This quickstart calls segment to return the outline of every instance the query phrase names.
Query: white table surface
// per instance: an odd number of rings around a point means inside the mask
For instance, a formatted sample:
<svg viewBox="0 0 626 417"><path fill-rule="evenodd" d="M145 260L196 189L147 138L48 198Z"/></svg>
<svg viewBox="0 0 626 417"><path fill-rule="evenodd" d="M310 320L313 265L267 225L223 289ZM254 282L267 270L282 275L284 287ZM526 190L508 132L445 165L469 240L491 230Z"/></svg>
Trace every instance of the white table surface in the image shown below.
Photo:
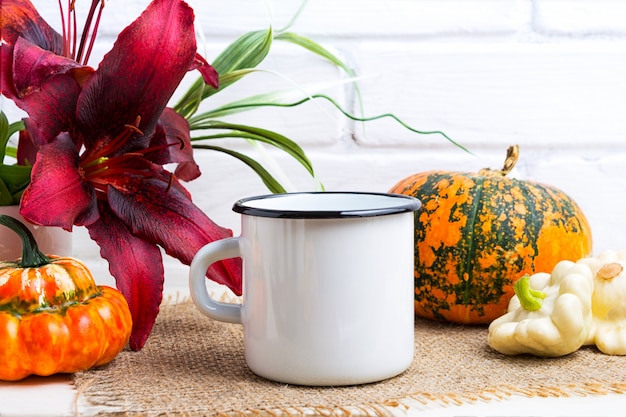
<svg viewBox="0 0 626 417"><path fill-rule="evenodd" d="M626 395L610 394L609 395L561 398L530 398L519 396L512 396L503 400L484 401L459 405L408 403L409 409L405 411L408 416L449 417L458 416L516 416L520 417L541 416L549 417L564 416L574 417L591 416L623 417L626 413ZM89 416L106 409L92 409L79 402L75 402L76 394L69 375L57 375L49 377L31 377L16 383L0 382L0 417L16 416L27 417L54 416L58 417L81 416ZM403 414L399 408L399 416Z"/></svg>
<svg viewBox="0 0 626 417"><path fill-rule="evenodd" d="M602 416L611 417L626 417L626 394L609 394L605 395L575 396L564 398L546 398L538 397L530 398L518 395L513 395L504 399L466 403L460 405L435 403L423 404L416 401L405 400L408 409L398 408L398 415L439 417L500 416L534 417L538 416L553 417L561 416L578 417ZM107 408L91 408L81 400L77 401L77 392L71 381L71 375L63 374L47 377L32 376L18 382L0 382L0 417L43 417L89 416ZM177 288L169 295L180 300L181 288ZM623 379L626 383L626 374Z"/></svg>

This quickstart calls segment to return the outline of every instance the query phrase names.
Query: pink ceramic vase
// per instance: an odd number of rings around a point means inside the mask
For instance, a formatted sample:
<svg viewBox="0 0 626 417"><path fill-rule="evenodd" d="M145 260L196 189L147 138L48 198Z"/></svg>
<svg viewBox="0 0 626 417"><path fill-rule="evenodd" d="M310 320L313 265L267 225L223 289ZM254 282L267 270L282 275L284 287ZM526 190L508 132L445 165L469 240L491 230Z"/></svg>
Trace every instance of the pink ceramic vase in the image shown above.
<svg viewBox="0 0 626 417"><path fill-rule="evenodd" d="M39 245L40 250L47 255L72 256L72 234L58 227L35 226L25 221L19 213L19 207L15 205L13 206L0 206L0 214L8 215L15 218L25 224L30 229ZM0 261L7 260L14 260L21 257L22 253L22 247L20 239L17 234L8 228L0 225Z"/></svg>

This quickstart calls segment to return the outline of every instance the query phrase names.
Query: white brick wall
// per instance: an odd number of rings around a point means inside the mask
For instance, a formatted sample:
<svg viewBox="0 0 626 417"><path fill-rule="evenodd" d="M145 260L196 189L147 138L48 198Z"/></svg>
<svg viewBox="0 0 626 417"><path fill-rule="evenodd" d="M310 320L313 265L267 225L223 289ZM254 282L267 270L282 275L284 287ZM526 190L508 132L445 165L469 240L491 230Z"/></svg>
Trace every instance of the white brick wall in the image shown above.
<svg viewBox="0 0 626 417"><path fill-rule="evenodd" d="M543 34L584 36L593 35L608 35L617 34L624 35L626 31L626 23L623 18L626 13L626 3L619 0L535 0L534 5L535 18L534 29Z"/></svg>
<svg viewBox="0 0 626 417"><path fill-rule="evenodd" d="M436 136L415 136L388 120L372 122L364 126L347 121L323 103L311 103L294 110L269 110L238 117L240 121L277 129L305 146L326 188L385 191L410 173L432 169L473 171L485 167L500 167L508 144L519 143L522 158L512 175L555 185L574 197L584 209L594 230L596 251L626 247L626 225L622 206L626 192L625 164L626 154L626 1L616 0L311 0L293 30L310 36L342 55L359 72L366 116L392 112L417 129L443 130L475 153L469 155ZM258 179L238 162L221 155L199 151L204 176L189 185L196 201L215 221L238 231L238 217L230 211L234 199L267 191ZM262 0L190 0L207 40L206 55L209 61L228 43L245 31L267 27L271 19ZM341 72L298 48L276 44L277 48L262 67L281 73L301 84L342 80ZM107 1L96 55L108 51L116 33L142 11L148 0ZM214 98L214 104L262 91L290 87L284 79L272 74L256 74ZM82 230L76 230L76 255L86 259L106 283L106 264L98 259L97 249ZM314 185L301 168L281 154L274 154L298 190L309 189ZM273 0L269 2L275 28L284 26L300 4L292 0ZM169 284L185 286L186 268L169 259L166 264ZM57 23L56 1L34 0L51 23ZM328 91L348 108L354 108L351 91L336 86ZM1 108L17 115L5 100Z"/></svg>

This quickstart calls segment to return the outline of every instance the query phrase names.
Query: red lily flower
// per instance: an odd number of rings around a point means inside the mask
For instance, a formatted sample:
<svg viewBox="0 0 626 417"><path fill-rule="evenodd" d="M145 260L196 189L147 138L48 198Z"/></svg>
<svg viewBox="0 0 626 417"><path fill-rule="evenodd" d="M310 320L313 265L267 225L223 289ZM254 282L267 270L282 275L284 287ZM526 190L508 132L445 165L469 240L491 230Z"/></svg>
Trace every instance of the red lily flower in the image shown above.
<svg viewBox="0 0 626 417"><path fill-rule="evenodd" d="M189 264L197 250L206 243L232 235L232 231L216 226L191 200L191 196L177 179L190 180L201 174L192 158L188 125L185 119L165 106L188 69L200 69L205 79L217 87L217 74L196 52L192 9L181 0L154 0L138 19L121 32L113 48L95 70L76 60L75 48L81 60L89 54L88 40L80 40L78 49L47 25L28 0L3 0L1 24L3 44L0 48L0 90L29 114L29 136L37 152L30 183L21 200L21 215L35 224L58 226L70 231L76 225L86 227L108 261L117 286L127 299L133 316L132 349L140 350L148 338L157 315L162 297L164 274L160 247L185 264ZM228 260L211 266L208 277L231 288L237 294L241 294L241 265L239 260ZM162 165L177 162L176 175L167 171ZM89 22L97 6L98 0L90 12Z"/></svg>

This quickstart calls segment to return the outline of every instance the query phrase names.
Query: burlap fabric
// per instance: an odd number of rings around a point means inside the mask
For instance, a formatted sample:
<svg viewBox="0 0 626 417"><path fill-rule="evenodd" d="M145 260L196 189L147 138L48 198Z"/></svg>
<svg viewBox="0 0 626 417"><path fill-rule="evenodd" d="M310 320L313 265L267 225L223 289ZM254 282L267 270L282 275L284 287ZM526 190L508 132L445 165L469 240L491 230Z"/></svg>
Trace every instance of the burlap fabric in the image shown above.
<svg viewBox="0 0 626 417"><path fill-rule="evenodd" d="M201 315L190 302L163 306L147 345L139 352L124 351L109 365L76 374L74 380L78 392L77 401L82 414L133 416L233 416L262 415L382 415L403 413L407 403L418 404L434 401L452 403L500 398L514 393L530 396L567 396L626 392L626 357L608 356L589 346L569 356L553 359L545 359L528 356L508 357L493 351L486 343L487 328L444 324L417 319L415 327L415 359L409 370L397 377L377 383L350 387L300 387L271 382L256 376L249 371L244 361L241 326L214 321Z"/></svg>

